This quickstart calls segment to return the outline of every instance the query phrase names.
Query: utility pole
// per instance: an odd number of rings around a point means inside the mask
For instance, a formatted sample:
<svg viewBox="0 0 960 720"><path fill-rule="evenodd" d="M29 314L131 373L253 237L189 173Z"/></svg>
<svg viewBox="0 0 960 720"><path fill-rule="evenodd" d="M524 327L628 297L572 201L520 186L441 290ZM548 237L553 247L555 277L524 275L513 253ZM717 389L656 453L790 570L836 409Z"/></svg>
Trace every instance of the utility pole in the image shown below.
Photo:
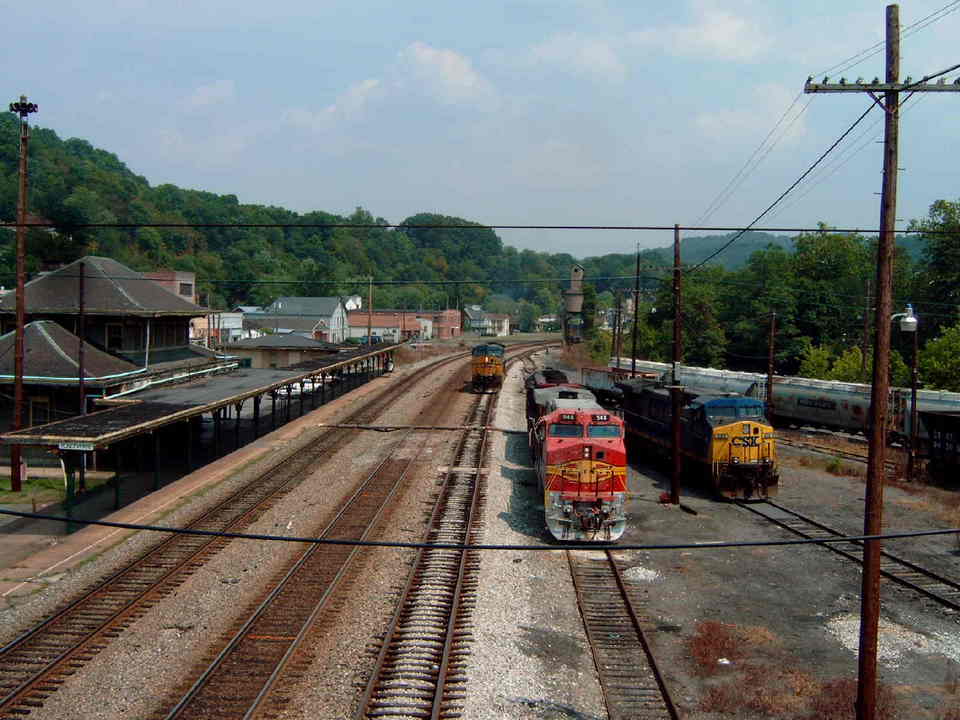
<svg viewBox="0 0 960 720"><path fill-rule="evenodd" d="M80 416L86 415L85 368L84 346L85 324L85 263L81 261L79 265L79 281L78 304L79 315L78 324L78 387ZM80 459L79 470L79 491L86 492L86 479L85 475L86 461L86 453L82 451L79 455Z"/></svg>
<svg viewBox="0 0 960 720"><path fill-rule="evenodd" d="M867 277L866 284L866 292L864 309L863 330L861 350L860 382L866 382L866 374L867 353L869 346L869 339L868 341L870 323L869 322L869 316L871 293L871 280Z"/></svg>
<svg viewBox="0 0 960 720"><path fill-rule="evenodd" d="M869 444L864 525L864 535L879 535L882 531L883 487L886 444L885 434L889 389L888 377L892 296L892 269L895 240L900 92L960 92L960 85L945 83L940 72L916 82L899 83L900 49L899 5L891 4L886 7L886 70L884 83L847 83L844 77L838 83L813 83L809 77L803 92L866 92L885 114L883 181L881 196L881 215L877 254L873 364L869 432ZM876 720L876 672L880 593L880 571L881 541L869 540L864 543L856 715L857 720ZM942 77L935 85L926 82L935 77Z"/></svg>
<svg viewBox="0 0 960 720"><path fill-rule="evenodd" d="M19 102L10 103L9 110L20 115L19 180L16 237L16 288L15 292L16 314L14 373L15 377L13 431L20 430L23 426L24 390L23 386L24 364L25 286L25 253L28 194L28 157L29 135L28 114L38 111L37 105L27 101L26 95L21 95ZM11 448L11 492L22 492L22 447L15 443Z"/></svg>
<svg viewBox="0 0 960 720"><path fill-rule="evenodd" d="M679 225L674 226L674 258L673 287L674 309L671 392L672 412L671 428L672 432L672 459L671 504L678 505L680 501L679 497L682 468L681 435L681 419L683 388L680 384L679 367L682 357L682 274L680 252L680 234Z"/></svg>
<svg viewBox="0 0 960 720"><path fill-rule="evenodd" d="M768 418L772 425L774 414L774 351L776 327L776 311L771 311L768 345L767 389L767 398Z"/></svg>
<svg viewBox="0 0 960 720"><path fill-rule="evenodd" d="M373 276L369 274L368 279L368 320L367 327L368 331L367 336L367 345L372 347L372 323L373 301Z"/></svg>
<svg viewBox="0 0 960 720"><path fill-rule="evenodd" d="M635 377L636 373L637 340L639 319L639 279L640 265L639 244L638 242L636 253L636 263L634 297L634 306L633 329L631 357L631 378Z"/></svg>
<svg viewBox="0 0 960 720"><path fill-rule="evenodd" d="M616 301L615 322L613 341L613 354L616 359L616 366L619 370L619 365L622 346L622 293L618 288L615 292Z"/></svg>

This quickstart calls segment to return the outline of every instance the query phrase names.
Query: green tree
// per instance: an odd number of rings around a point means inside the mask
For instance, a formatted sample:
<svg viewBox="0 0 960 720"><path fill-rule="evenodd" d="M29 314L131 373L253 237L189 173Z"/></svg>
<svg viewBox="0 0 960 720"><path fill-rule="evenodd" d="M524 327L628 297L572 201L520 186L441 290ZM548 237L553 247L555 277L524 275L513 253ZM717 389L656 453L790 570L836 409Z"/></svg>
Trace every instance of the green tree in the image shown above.
<svg viewBox="0 0 960 720"><path fill-rule="evenodd" d="M928 342L919 353L919 365L921 378L925 387L956 392L960 392L960 324L947 328L941 328L941 334L936 338Z"/></svg>
<svg viewBox="0 0 960 720"><path fill-rule="evenodd" d="M822 379L831 379L831 365L833 358L833 354L829 347L823 346L815 346L808 343L802 352L800 365L798 373L802 377Z"/></svg>

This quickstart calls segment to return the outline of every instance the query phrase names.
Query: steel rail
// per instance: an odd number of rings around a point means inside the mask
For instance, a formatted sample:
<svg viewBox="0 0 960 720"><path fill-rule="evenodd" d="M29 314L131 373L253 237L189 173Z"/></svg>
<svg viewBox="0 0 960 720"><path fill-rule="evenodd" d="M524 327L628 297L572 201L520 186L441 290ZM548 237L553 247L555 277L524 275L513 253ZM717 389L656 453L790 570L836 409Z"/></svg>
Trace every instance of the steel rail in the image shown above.
<svg viewBox="0 0 960 720"><path fill-rule="evenodd" d="M913 562L882 549L880 574L890 580L921 594L937 603L954 610L960 610L960 583L938 574ZM747 509L765 519L801 537L807 538L822 537L842 537L846 534L773 501L768 500L758 503L735 503L740 507ZM824 544L832 551L852 561L862 565L863 561L862 557L848 551L833 543ZM787 519L772 516L760 510L765 504L793 517ZM862 549L863 543L859 541L850 541Z"/></svg>
<svg viewBox="0 0 960 720"><path fill-rule="evenodd" d="M457 647L472 636L465 630L476 591L474 580L479 562L470 552L420 549L405 582L401 597L386 629L369 679L359 702L355 718L419 717L437 720L442 716L457 716L460 710L450 705L464 695L454 696L450 686L466 684L466 677L462 670L453 675L451 667L459 662L454 656L467 654ZM476 473L466 473L451 469L446 472L443 488L430 515L428 537L445 536L455 542L476 539L481 529L476 519L482 509L484 488L481 467L487 450L488 426L499 397L499 389L495 395L479 395L466 424L476 422L476 426L462 433L454 454L454 467L462 466L466 452L472 453ZM523 351L508 360L507 364L524 359L539 348L535 347ZM398 669L398 657L408 656L407 663ZM447 560L455 554L457 558L455 570ZM466 483L469 496L460 488L457 483ZM477 422L475 416L482 411L484 416ZM478 436L479 441L471 445L471 439Z"/></svg>
<svg viewBox="0 0 960 720"><path fill-rule="evenodd" d="M317 615L321 612L360 548L355 546L347 550L342 546L325 546L313 544L303 552L220 652L182 698L165 716L170 720L191 716L191 706L201 691L208 687L222 669L226 660L247 641L252 629L275 604L284 592L318 553L339 554L347 553L333 577L323 590L316 603L291 640L280 661L276 664L242 717L249 718L253 716L289 659L311 627ZM345 521L360 501L369 499L366 495L398 450L414 431L399 440L322 531L318 536L326 537ZM417 458L413 455L406 463L382 495L372 516L365 522L366 526L359 539L366 540L382 516L384 511ZM248 671L245 683L255 682ZM208 717L208 711L202 707L200 717Z"/></svg>
<svg viewBox="0 0 960 720"><path fill-rule="evenodd" d="M192 717L212 717L221 714L232 717L254 718L265 712L264 708L320 614L325 610L360 548L331 547L314 545L306 551L268 594L253 613L231 637L223 648L171 710L167 714L157 716L169 720ZM285 592L296 593L298 584L315 583L316 568L311 573L304 569L319 565L329 572L332 563L318 560L318 556L335 555L336 571L332 578L322 583L322 588L311 588L310 597L317 596L307 616L297 615L290 633L279 631L274 621L270 651L259 654L276 655L277 643L287 642L286 648L279 658L262 658L265 666L252 669L253 663L242 663L243 659L258 657L257 637L245 645L245 641L255 635L252 630L269 612L282 617L286 614L281 603ZM359 540L365 540L373 530L410 468L419 458L415 452L407 461L402 472L379 504L373 517L365 521ZM223 670L227 665L246 667L245 684L260 683L256 696L248 700L237 697L230 689L229 669ZM381 463L381 467L421 428L411 427L393 447L391 454ZM224 707L225 702L215 708L201 698L203 694L224 698L229 697L233 704L231 708ZM327 534L346 514L348 508L344 508L322 534ZM434 408L436 415L443 411L443 405ZM348 504L363 494L358 490ZM269 675L265 678L252 676L257 673ZM351 532L349 537L357 537L357 532ZM368 482L376 476L376 472L368 478Z"/></svg>
<svg viewBox="0 0 960 720"><path fill-rule="evenodd" d="M63 676L70 674L109 644L110 640L160 600L166 590L180 583L231 541L225 539L175 535L159 543L45 620L0 648L0 686L6 691L0 701L0 712L22 715L39 706L48 695L58 689ZM347 429L334 429L322 434L314 443L311 452L291 454L190 523L187 527L206 527L218 530L236 530L248 526L276 500L294 487L308 469L351 434ZM422 372L382 391L351 415L349 419L362 422L378 414L411 384L422 380ZM428 375L464 357L467 353L458 353L432 362L425 369Z"/></svg>
<svg viewBox="0 0 960 720"><path fill-rule="evenodd" d="M642 719L647 720L677 720L679 716L644 633L631 596L612 551L604 549L604 560L578 559L575 551L566 551L574 588L610 720Z"/></svg>

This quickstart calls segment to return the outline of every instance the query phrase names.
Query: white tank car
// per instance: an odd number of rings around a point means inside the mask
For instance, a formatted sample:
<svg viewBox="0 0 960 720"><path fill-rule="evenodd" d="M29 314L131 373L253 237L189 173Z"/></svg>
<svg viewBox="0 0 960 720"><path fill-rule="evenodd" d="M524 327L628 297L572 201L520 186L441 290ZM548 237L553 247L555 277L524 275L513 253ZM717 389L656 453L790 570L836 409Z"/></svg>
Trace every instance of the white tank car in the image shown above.
<svg viewBox="0 0 960 720"><path fill-rule="evenodd" d="M818 425L853 432L861 432L865 430L869 407L871 386L867 384L849 383L808 378L775 376L774 406L776 417L791 423ZM766 399L766 374L713 369L681 365L679 376L682 384L707 390L742 393ZM893 387L888 402L889 426L893 432L905 436L910 434L910 410L911 394L909 388ZM960 412L960 393L920 389L917 394L918 412ZM642 360L636 360L637 372L667 372L671 370L671 364ZM631 369L631 358L611 358L611 366L627 370ZM921 422L918 433L922 437L926 437L926 431Z"/></svg>

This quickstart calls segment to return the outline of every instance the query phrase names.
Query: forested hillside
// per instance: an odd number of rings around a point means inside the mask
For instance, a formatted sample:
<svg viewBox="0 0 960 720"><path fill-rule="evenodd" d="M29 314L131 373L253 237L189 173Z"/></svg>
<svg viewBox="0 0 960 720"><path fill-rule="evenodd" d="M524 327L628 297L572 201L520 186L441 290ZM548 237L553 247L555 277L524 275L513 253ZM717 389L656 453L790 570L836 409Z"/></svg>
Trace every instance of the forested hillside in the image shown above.
<svg viewBox="0 0 960 720"><path fill-rule="evenodd" d="M61 232L55 235L32 229L27 269L35 271L89 254L108 255L140 271L162 267L195 271L207 303L214 307L267 303L279 295L317 295L358 292L367 285L357 281L371 274L379 281L412 280L416 282L377 288L379 306L437 307L458 302L481 302L496 292L513 301L533 306L523 308L525 318L556 310L561 297L558 283L543 280L568 276L573 257L504 247L495 232L464 219L422 213L405 219L397 229L382 227L317 227L336 224L385 226L388 222L361 208L346 217L324 212L297 213L283 208L243 204L233 195L221 195L164 185L153 187L111 154L78 139L62 140L52 130L33 128L30 149L30 213L56 224ZM18 126L15 115L0 115L0 220L11 221L16 217ZM83 229L76 225L124 223L143 224L247 225L242 227ZM13 268L12 231L3 232L0 270L9 286ZM469 228L420 228L424 225L474 225ZM250 225L284 225L288 227L254 227ZM477 281L467 285L443 281Z"/></svg>
<svg viewBox="0 0 960 720"><path fill-rule="evenodd" d="M520 327L527 330L539 314L557 312L574 256L505 247L495 231L464 219L429 213L411 215L394 228L362 207L346 217L321 211L298 213L283 208L240 203L236 197L163 185L153 187L112 154L78 139L63 140L50 130L34 127L31 140L30 207L32 214L57 224L60 233L30 230L28 268L32 272L89 254L108 255L138 270L165 268L196 271L203 300L214 308L267 303L281 295L320 295L365 292L367 275L376 277L378 306L429 308L482 302L489 311L512 313ZM867 285L873 274L874 238L834 232L826 226L795 238L748 232L709 265L685 276L686 330L685 361L692 364L755 369L764 367L771 310L777 313L777 368L783 372L804 372L842 379L862 378L857 346L862 337ZM922 342L940 338L924 373L939 388L960 383L960 331L945 333L956 323L960 292L960 204L940 199L931 206L929 216L912 224L919 232L901 243L896 265L896 309L911 301L918 305ZM637 342L639 353L652 359L667 357L672 319L669 247L641 251L641 312ZM636 255L629 253L580 258L591 282L588 304L597 310L613 306L615 290L632 291ZM14 220L17 194L18 123L14 114L0 115L0 221ZM685 237L682 256L687 267L697 264L729 240L730 236ZM12 230L0 230L0 284L13 283ZM609 351L609 333L592 336L597 358ZM127 229L77 227L92 223L130 223L139 227ZM150 224L180 224L197 227L155 228ZM895 333L895 348L905 342Z"/></svg>

